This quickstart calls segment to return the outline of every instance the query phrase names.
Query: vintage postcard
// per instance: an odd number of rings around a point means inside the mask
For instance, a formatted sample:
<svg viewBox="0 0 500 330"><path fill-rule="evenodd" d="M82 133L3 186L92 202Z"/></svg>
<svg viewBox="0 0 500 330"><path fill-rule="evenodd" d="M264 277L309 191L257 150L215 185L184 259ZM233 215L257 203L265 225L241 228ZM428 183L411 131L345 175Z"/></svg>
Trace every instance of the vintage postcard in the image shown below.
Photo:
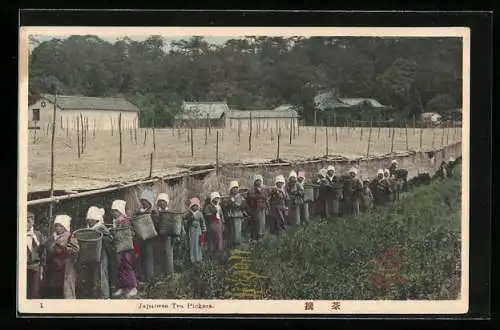
<svg viewBox="0 0 500 330"><path fill-rule="evenodd" d="M470 31L466 28L407 28L147 27L32 27L20 28L18 283L18 312L29 314L73 313L102 314L463 314L469 309L469 191Z"/></svg>

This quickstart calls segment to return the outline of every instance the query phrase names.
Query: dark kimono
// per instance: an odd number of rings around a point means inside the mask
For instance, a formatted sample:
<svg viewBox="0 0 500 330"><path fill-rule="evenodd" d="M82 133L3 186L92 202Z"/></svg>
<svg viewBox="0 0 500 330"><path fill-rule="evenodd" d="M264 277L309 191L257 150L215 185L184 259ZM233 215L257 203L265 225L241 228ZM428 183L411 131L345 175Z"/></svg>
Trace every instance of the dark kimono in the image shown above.
<svg viewBox="0 0 500 330"><path fill-rule="evenodd" d="M73 237L69 231L67 231L56 237L52 237L47 243L47 257L45 283L46 287L46 298L53 299L76 299L76 276L75 265L79 248L77 239Z"/></svg>
<svg viewBox="0 0 500 330"><path fill-rule="evenodd" d="M288 199L288 195L283 189L273 188L270 194L270 228L272 233L277 234L286 229L286 217L288 209L287 207Z"/></svg>
<svg viewBox="0 0 500 330"><path fill-rule="evenodd" d="M358 216L360 209L360 202L362 197L363 185L361 180L357 178L349 178L344 179L343 202L343 214L350 215Z"/></svg>
<svg viewBox="0 0 500 330"><path fill-rule="evenodd" d="M268 206L268 197L267 188L263 187L253 187L248 193L248 201L249 207L251 214L252 238L255 240L260 238L264 236L266 224L266 213Z"/></svg>
<svg viewBox="0 0 500 330"><path fill-rule="evenodd" d="M223 200L223 209L227 218L229 227L230 235L230 241L232 247L237 246L241 244L242 238L242 225L247 214L246 207L246 201L242 194L238 193L229 196Z"/></svg>
<svg viewBox="0 0 500 330"><path fill-rule="evenodd" d="M127 290L133 289L137 287L137 281L136 272L134 266L134 258L135 258L133 250L129 250L118 253L118 266L116 284L117 288ZM124 226L130 226L130 219L123 215L116 219L116 223L117 227Z"/></svg>
<svg viewBox="0 0 500 330"><path fill-rule="evenodd" d="M386 178L380 179L377 178L372 181L371 186L372 193L374 194L374 201L376 206L382 206L388 204L392 199L392 188L389 181Z"/></svg>
<svg viewBox="0 0 500 330"><path fill-rule="evenodd" d="M44 244L45 242L43 237L39 231L34 231L26 238L31 241L31 249L28 245L27 248L27 299L37 299L41 298L41 279L43 270L41 263L44 257L45 249Z"/></svg>
<svg viewBox="0 0 500 330"><path fill-rule="evenodd" d="M324 191L325 197L325 214L327 217L332 216L338 216L340 213L340 203L343 198L343 194L341 186L341 180L337 175L332 177L326 177L324 185L325 185Z"/></svg>
<svg viewBox="0 0 500 330"><path fill-rule="evenodd" d="M288 219L287 223L292 226L300 225L301 219L301 209L304 204L305 206L304 199L304 188L302 184L298 182L293 183L286 183L286 192L288 196L288 214L287 219Z"/></svg>

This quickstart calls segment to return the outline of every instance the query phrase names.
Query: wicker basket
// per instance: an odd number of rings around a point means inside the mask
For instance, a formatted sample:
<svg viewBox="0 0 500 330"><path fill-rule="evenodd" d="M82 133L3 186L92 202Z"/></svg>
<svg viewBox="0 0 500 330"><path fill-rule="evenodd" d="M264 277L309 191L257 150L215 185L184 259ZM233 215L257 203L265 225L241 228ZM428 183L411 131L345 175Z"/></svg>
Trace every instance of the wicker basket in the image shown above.
<svg viewBox="0 0 500 330"><path fill-rule="evenodd" d="M318 191L319 194L319 186L317 185L306 184L305 186L304 184L304 202L313 202L317 199L317 195L316 191Z"/></svg>
<svg viewBox="0 0 500 330"><path fill-rule="evenodd" d="M175 211L166 211L164 212L159 212L159 231L160 235L173 236L180 236L182 231L183 212Z"/></svg>
<svg viewBox="0 0 500 330"><path fill-rule="evenodd" d="M113 237L113 244L115 249L117 253L133 250L133 234L132 229L128 226L122 226L117 228L111 228L110 231Z"/></svg>
<svg viewBox="0 0 500 330"><path fill-rule="evenodd" d="M140 240L146 240L151 238L157 236L157 233L152 219L150 214L142 214L136 216L132 218L131 222L135 233Z"/></svg>
<svg viewBox="0 0 500 330"><path fill-rule="evenodd" d="M74 232L74 236L77 238L80 249L78 255L78 260L80 264L96 263L101 261L102 241L102 233L92 229L79 229Z"/></svg>

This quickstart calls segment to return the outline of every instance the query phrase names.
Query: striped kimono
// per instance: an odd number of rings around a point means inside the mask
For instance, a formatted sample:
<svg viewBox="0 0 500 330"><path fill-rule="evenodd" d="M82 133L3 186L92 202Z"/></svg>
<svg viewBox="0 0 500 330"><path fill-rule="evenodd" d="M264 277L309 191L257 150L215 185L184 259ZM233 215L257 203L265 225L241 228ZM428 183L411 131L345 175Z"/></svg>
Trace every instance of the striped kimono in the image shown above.
<svg viewBox="0 0 500 330"><path fill-rule="evenodd" d="M193 211L189 211L184 217L184 224L186 229L189 249L189 253L190 259L192 263L201 262L203 258L203 254L202 243L200 238L206 233L207 229L204 217L202 211L191 212Z"/></svg>

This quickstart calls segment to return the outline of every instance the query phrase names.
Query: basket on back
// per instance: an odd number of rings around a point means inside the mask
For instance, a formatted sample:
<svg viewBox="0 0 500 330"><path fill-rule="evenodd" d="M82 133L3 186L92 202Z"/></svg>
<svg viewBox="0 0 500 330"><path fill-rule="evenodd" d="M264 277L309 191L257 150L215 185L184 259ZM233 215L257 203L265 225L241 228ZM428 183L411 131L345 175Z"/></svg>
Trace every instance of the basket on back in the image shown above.
<svg viewBox="0 0 500 330"><path fill-rule="evenodd" d="M159 216L158 225L160 235L173 236L180 236L182 231L182 225L184 212L166 210L168 211L163 211L159 212Z"/></svg>
<svg viewBox="0 0 500 330"><path fill-rule="evenodd" d="M305 184L304 187L304 201L307 202L312 202L316 201L319 195L319 191L320 185L312 184Z"/></svg>
<svg viewBox="0 0 500 330"><path fill-rule="evenodd" d="M154 237L158 235L154 226L154 223L151 217L151 214L141 214L134 216L131 220L132 226L135 233L137 237L141 240L146 240Z"/></svg>
<svg viewBox="0 0 500 330"><path fill-rule="evenodd" d="M103 235L102 233L92 229L79 229L74 232L74 235L78 241L80 248L78 256L78 261L83 264L92 263L96 263L101 261L102 239Z"/></svg>
<svg viewBox="0 0 500 330"><path fill-rule="evenodd" d="M133 250L133 232L130 226L121 226L114 228L110 228L110 231L113 237L113 245L117 253Z"/></svg>

